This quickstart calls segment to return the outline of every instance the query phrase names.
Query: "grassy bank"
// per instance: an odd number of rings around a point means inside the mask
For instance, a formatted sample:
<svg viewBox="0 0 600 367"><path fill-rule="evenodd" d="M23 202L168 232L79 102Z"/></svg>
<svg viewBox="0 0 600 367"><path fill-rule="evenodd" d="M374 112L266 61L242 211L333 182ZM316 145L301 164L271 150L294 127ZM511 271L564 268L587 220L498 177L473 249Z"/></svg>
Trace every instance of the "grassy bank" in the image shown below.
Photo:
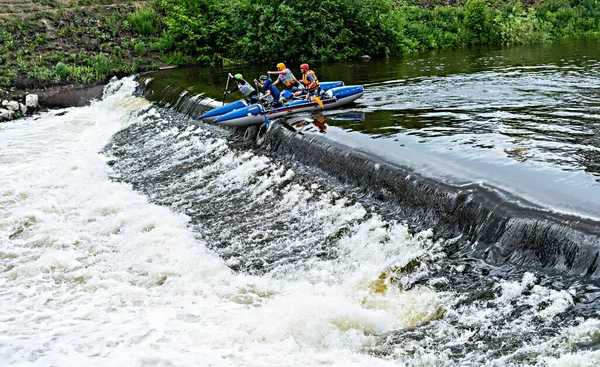
<svg viewBox="0 0 600 367"><path fill-rule="evenodd" d="M329 61L355 58L367 53L371 56L396 56L430 49L468 47L481 44L507 46L548 42L556 39L600 32L600 3L594 0L545 0L541 1L457 0L307 0L290 2L278 0L160 0L132 1L100 0L6 0L4 8L0 9L0 84L4 94L63 84L86 84L105 83L110 77L128 75L171 65L194 64L216 64L232 62Z"/></svg>
<svg viewBox="0 0 600 367"><path fill-rule="evenodd" d="M145 21L140 15L140 10L152 5L150 2L72 0L9 0L0 11L0 83L4 96L51 86L70 84L88 85L107 82L112 76L122 76L149 70L153 70L164 64L156 50L151 49L150 44L156 37L144 31ZM161 28L157 28L152 32L159 32Z"/></svg>

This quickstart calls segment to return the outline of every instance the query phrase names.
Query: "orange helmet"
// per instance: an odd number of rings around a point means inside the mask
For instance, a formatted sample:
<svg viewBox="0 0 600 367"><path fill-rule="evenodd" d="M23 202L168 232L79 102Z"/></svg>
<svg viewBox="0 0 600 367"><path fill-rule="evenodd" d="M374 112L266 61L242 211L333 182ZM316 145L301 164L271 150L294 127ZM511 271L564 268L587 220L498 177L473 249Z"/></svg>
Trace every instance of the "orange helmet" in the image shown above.
<svg viewBox="0 0 600 367"><path fill-rule="evenodd" d="M277 66L278 70L281 70L279 71L286 69L285 65L283 64L285 63L278 63Z"/></svg>
<svg viewBox="0 0 600 367"><path fill-rule="evenodd" d="M309 65L305 63L300 65L300 69L305 70L309 70Z"/></svg>

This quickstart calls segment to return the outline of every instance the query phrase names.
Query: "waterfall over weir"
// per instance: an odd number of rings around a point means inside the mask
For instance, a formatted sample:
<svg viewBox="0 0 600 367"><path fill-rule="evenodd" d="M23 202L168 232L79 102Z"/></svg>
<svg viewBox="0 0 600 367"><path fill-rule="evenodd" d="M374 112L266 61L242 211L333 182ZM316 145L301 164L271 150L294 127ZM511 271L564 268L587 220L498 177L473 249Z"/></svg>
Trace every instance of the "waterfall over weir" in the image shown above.
<svg viewBox="0 0 600 367"><path fill-rule="evenodd" d="M327 135L316 134L316 130L291 128L290 121L275 121L270 131L257 140L258 126L231 131L233 140L246 149L253 149L285 163L295 165L302 164L315 169L314 174L323 175L332 186L344 185L362 199L383 205L394 219L404 222L415 230L432 228L436 237L450 239L447 249L450 256L479 258L492 265L511 265L546 273L582 277L595 283L600 280L598 261L600 250L600 222L595 211L589 217L560 210L512 192L510 186L499 187L479 182L455 182L425 174L417 168L404 165L383 152L356 144L346 144L346 136L352 134L331 126ZM179 89L143 75L139 93L162 106L172 109L193 119L216 104L214 100ZM310 118L305 116L295 120Z"/></svg>
<svg viewBox="0 0 600 367"><path fill-rule="evenodd" d="M382 117L384 124L395 118L377 106L378 86L370 85L368 94L349 110L276 121L265 135L259 128L233 130L197 121L195 116L220 99L205 85L183 78L186 82L206 89L181 88L161 74L140 77L143 87L131 77L111 81L104 89L102 98L85 106L54 110L0 125L0 305L2 309L0 359L9 365L72 366L134 365L139 366L432 366L454 367L475 366L548 367L597 365L600 360L600 293L593 261L598 199L590 196L588 205L580 199L596 188L575 164L594 155L594 147L578 146L570 171L553 169L568 157L557 154L557 147L573 148L572 141L593 139L593 122L571 130L557 123L556 127L571 140L551 145L551 152L522 139L509 143L481 139L491 125L467 123L480 135L450 134L458 143L449 144L438 130L464 127L456 122L408 131L419 136L416 145L408 134L391 134L392 138L366 136L374 118ZM520 186L533 170L538 177L561 177L560 185L544 180L541 185ZM580 189L556 195L547 194L576 184ZM489 166L486 179L466 179ZM444 155L427 151L441 141ZM511 185L493 172L511 173ZM453 164L456 155L470 159Z"/></svg>

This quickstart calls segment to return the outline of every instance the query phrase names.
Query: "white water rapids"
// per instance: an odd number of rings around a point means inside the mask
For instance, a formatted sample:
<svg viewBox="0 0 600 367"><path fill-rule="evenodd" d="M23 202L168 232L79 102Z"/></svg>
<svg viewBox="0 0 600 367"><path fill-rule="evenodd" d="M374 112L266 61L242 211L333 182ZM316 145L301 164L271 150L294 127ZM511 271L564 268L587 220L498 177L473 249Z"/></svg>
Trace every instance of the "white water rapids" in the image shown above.
<svg viewBox="0 0 600 367"><path fill-rule="evenodd" d="M434 259L442 255L427 231L412 236L402 224L387 222L375 215L366 219L365 210L360 204L331 203L332 192L313 204L314 226L330 233L350 222L350 230L340 241L342 255L334 260L315 260L309 273L291 267L272 276L253 276L235 273L188 228L188 217L153 204L126 184L109 180L111 169L101 151L116 132L149 116L160 119L160 112L152 108L147 100L133 96L136 82L129 78L110 84L104 99L85 107L54 111L0 125L0 365L43 366L431 366L456 365L448 358L450 345L436 346L436 339L413 340L383 356L366 352L382 335L430 324L441 335L455 335L456 343L464 343L479 330L497 333L490 321L510 313L515 306L531 306L531 310L505 327L529 329L529 320L536 317L549 318L568 309L573 301L569 290L555 291L534 285L535 275L527 273L521 282L497 281L503 295L492 301L454 307L459 294L437 291L426 285L404 290L379 278L383 272L419 257ZM591 366L600 364L600 351L571 351L571 346L600 340L600 322L589 318L576 327L561 329L558 336L519 348L521 353L536 352L535 365ZM225 141L211 141L207 150L222 150L226 159L275 165L264 157L233 154ZM467 356L468 365L503 365L510 356L482 359L483 353ZM305 193L298 187L291 187L286 205L293 211ZM231 176L245 175L243 163ZM532 291L522 297L524 287Z"/></svg>

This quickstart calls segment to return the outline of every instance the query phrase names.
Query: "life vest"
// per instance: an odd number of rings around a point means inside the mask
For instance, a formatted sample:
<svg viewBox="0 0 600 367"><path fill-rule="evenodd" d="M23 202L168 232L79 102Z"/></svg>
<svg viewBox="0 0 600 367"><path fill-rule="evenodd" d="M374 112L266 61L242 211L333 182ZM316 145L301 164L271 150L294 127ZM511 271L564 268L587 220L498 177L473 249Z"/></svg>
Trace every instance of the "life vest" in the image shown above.
<svg viewBox="0 0 600 367"><path fill-rule="evenodd" d="M302 78L302 82L306 87L307 88L311 83L308 79L308 75L312 75L314 79L314 87L310 90L313 90L319 87L319 83L315 73L311 70L308 70L307 72L303 74Z"/></svg>
<svg viewBox="0 0 600 367"><path fill-rule="evenodd" d="M287 87L297 82L297 80L291 71L288 68L288 72L279 75L279 78L283 84Z"/></svg>
<svg viewBox="0 0 600 367"><path fill-rule="evenodd" d="M251 94L255 92L255 89L250 85L251 84L247 82L245 83L239 83L238 85L238 89L245 95L249 97Z"/></svg>

